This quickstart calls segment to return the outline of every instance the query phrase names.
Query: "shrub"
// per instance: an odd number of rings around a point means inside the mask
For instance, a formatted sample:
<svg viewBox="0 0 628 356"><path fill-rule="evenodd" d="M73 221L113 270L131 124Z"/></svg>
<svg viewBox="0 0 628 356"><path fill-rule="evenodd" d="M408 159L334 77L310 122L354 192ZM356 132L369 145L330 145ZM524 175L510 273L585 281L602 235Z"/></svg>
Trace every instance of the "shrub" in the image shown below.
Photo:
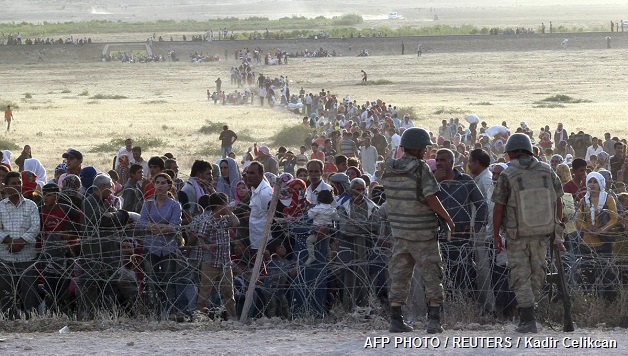
<svg viewBox="0 0 628 356"><path fill-rule="evenodd" d="M293 146L300 147L304 142L307 137L313 130L312 128L301 125L297 125L291 126L284 127L275 134L271 139L271 140L275 146Z"/></svg>
<svg viewBox="0 0 628 356"><path fill-rule="evenodd" d="M463 112L464 111L459 108L450 108L440 107L439 109L434 112L434 114L438 115L445 114L462 114Z"/></svg>
<svg viewBox="0 0 628 356"><path fill-rule="evenodd" d="M61 93L65 94L70 93L71 93L71 90L66 88L62 90Z"/></svg>
<svg viewBox="0 0 628 356"><path fill-rule="evenodd" d="M419 116L414 107L410 106L403 106L397 108L397 114L399 118L402 118L406 113L410 115L411 119L415 119Z"/></svg>
<svg viewBox="0 0 628 356"><path fill-rule="evenodd" d="M380 79L376 80L369 81L367 82L371 85L384 85L395 84L391 81L386 79Z"/></svg>
<svg viewBox="0 0 628 356"><path fill-rule="evenodd" d="M126 99L129 97L125 96L116 94L97 94L95 95L90 97L90 99L111 99L115 100L122 99Z"/></svg>
<svg viewBox="0 0 628 356"><path fill-rule="evenodd" d="M32 94L30 93L25 93L24 96L25 99L32 99Z"/></svg>
<svg viewBox="0 0 628 356"><path fill-rule="evenodd" d="M567 95L561 94L556 94L558 95L551 96L541 100L541 102L549 102L570 103L578 103L591 102L590 100L582 99L576 99Z"/></svg>
<svg viewBox="0 0 628 356"><path fill-rule="evenodd" d="M227 124L220 122L216 122L206 121L206 125L204 125L199 129L199 133L206 134L215 134L219 133L223 131L223 126Z"/></svg>
<svg viewBox="0 0 628 356"><path fill-rule="evenodd" d="M149 101L143 101L142 104L164 104L168 102L165 100L151 100Z"/></svg>
<svg viewBox="0 0 628 356"><path fill-rule="evenodd" d="M11 101L1 100L0 103L0 108L2 111L6 110L7 106L11 106L12 109L19 109L19 105Z"/></svg>
<svg viewBox="0 0 628 356"><path fill-rule="evenodd" d="M5 150L3 149L14 150L18 150L22 148L13 142L11 141L10 141L6 138L0 138L0 149Z"/></svg>
<svg viewBox="0 0 628 356"><path fill-rule="evenodd" d="M97 145L89 151L93 153L106 152L117 152L120 147L124 146L126 137L124 138L113 138L108 142ZM159 138L151 137L141 137L133 139L134 146L138 146L142 148L143 151L153 148L158 147L162 147L166 145L166 143L163 139Z"/></svg>
<svg viewBox="0 0 628 356"><path fill-rule="evenodd" d="M77 95L79 96L88 96L89 94L88 90L83 90L82 92Z"/></svg>
<svg viewBox="0 0 628 356"><path fill-rule="evenodd" d="M364 21L361 15L355 14L347 14L340 16L336 16L331 19L331 25L336 26L348 26L360 24Z"/></svg>

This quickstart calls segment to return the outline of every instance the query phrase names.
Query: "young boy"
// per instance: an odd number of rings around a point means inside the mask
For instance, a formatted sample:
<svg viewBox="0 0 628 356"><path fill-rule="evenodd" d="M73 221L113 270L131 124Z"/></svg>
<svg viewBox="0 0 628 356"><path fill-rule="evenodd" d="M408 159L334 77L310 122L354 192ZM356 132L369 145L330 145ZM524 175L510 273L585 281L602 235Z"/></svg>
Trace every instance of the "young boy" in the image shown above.
<svg viewBox="0 0 628 356"><path fill-rule="evenodd" d="M306 154L305 155L306 149L305 145L300 147L300 152L296 157L296 162L298 167L305 167L308 161L308 158Z"/></svg>
<svg viewBox="0 0 628 356"><path fill-rule="evenodd" d="M203 213L195 217L190 225L190 229L198 237L198 244L202 252L201 269L199 292L196 309L198 313L202 313L205 308L208 299L211 295L217 283L229 318L237 318L234 295L233 274L231 265L230 242L229 229L238 227L240 222L229 208L227 195L220 192L211 195L204 195L199 198L199 205L204 209Z"/></svg>
<svg viewBox="0 0 628 356"><path fill-rule="evenodd" d="M308 216L313 219L314 233L306 239L306 244L308 252L308 258L304 265L308 266L316 261L315 250L315 246L316 242L324 238L329 232L329 228L333 228L333 222L339 220L339 216L335 208L331 206L334 200L333 195L330 190L321 190L318 195L318 204L308 211Z"/></svg>
<svg viewBox="0 0 628 356"><path fill-rule="evenodd" d="M266 313L268 317L272 317L277 316L286 319L290 317L289 312L289 305L287 297L287 293L290 280L296 276L297 272L294 262L286 257L287 251L283 241L276 239L270 243L269 249L272 253L269 261L267 265L267 274L264 279L264 293L268 306Z"/></svg>

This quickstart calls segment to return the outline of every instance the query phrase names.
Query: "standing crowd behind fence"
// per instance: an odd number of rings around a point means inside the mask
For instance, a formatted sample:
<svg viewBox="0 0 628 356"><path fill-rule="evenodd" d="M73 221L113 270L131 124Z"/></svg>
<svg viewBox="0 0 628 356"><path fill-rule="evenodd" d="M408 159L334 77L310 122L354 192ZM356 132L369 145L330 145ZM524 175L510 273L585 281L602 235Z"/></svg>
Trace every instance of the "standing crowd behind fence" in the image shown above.
<svg viewBox="0 0 628 356"><path fill-rule="evenodd" d="M250 317L279 317L324 316L336 312L386 313L388 306L388 262L393 241L386 210L386 187L381 185L384 158L401 158L400 134L420 120L405 113L400 119L396 107L379 99L362 103L323 90L311 95L299 90L304 125L313 129L300 147L279 147L276 153L267 146L253 146L239 161L232 149L238 135L226 126L220 136L223 157L214 163L200 159L195 161L186 180L171 153L143 159L141 150L129 138L116 156L113 169L102 171L84 164L83 153L71 148L64 152L51 180L28 145L13 162L9 151L4 151L0 175L3 199L0 203L0 311L11 318L52 311L89 319L101 311L147 314L162 319L202 318L208 315L230 318L240 315L268 214L274 214L270 239L255 288ZM533 140L535 157L550 164L564 183L565 261L570 286L611 303L619 298L626 265L625 208L628 208L626 142L608 134L601 140L582 132L568 134L561 123L553 130L546 126L536 133L523 121L516 129L504 123L490 126L471 115L462 121L452 117L431 133L434 145L424 158L440 185L439 197L455 223L454 239L439 237L443 261L446 302L467 301L482 314L512 321L518 304L507 282L508 262L504 253L494 253L491 222L493 183L509 163L503 147L511 131L527 134ZM259 77L259 88L275 86L284 93L287 80ZM276 179L280 188L276 212L267 211ZM420 304L421 293L414 293L409 304ZM311 212L323 210L324 218Z"/></svg>

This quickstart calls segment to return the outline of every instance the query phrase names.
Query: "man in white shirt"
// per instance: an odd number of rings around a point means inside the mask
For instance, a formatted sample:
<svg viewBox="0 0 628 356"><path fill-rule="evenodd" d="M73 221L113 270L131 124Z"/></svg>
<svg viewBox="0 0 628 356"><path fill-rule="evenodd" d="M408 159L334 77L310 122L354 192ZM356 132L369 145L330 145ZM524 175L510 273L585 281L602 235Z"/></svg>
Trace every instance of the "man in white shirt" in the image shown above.
<svg viewBox="0 0 628 356"><path fill-rule="evenodd" d="M410 121L410 115L407 113L406 113L403 118L403 119L400 124L400 128L408 129L409 128L414 127L414 125L412 121Z"/></svg>
<svg viewBox="0 0 628 356"><path fill-rule="evenodd" d="M310 184L306 190L306 198L314 205L318 204L318 193L322 190L327 190L331 191L332 189L330 185L324 182L321 178L323 171L323 162L319 160L310 160L306 166L308 173L308 177Z"/></svg>
<svg viewBox="0 0 628 356"><path fill-rule="evenodd" d="M591 155L599 155L603 150L602 146L599 146L598 142L598 138L594 137L592 139L592 145L587 148L585 156L585 160L587 163L591 161L590 160Z"/></svg>
<svg viewBox="0 0 628 356"><path fill-rule="evenodd" d="M390 139L392 151L391 150L391 154L394 158L398 150L401 142L401 137L395 130L391 128L390 133L391 131L391 139Z"/></svg>
<svg viewBox="0 0 628 356"><path fill-rule="evenodd" d="M363 171L371 175L373 175L376 169L376 164L378 157L378 152L376 148L371 145L371 137L365 137L363 141L364 145L360 147L360 152L359 156L362 168Z"/></svg>
<svg viewBox="0 0 628 356"><path fill-rule="evenodd" d="M22 302L27 318L40 302L37 287L38 270L32 267L37 257L38 250L36 246L37 238L40 231L40 215L36 204L31 200L25 199L21 193L22 183L20 172L8 172L4 179L4 191L6 198L0 201L0 263L3 267L3 271L0 275L0 296L9 296L0 298L0 312L6 312L16 301L12 299L17 296Z"/></svg>
<svg viewBox="0 0 628 356"><path fill-rule="evenodd" d="M115 163L114 169L118 169L118 165L119 157L125 154L128 158L130 164L135 163L133 158L133 154L132 150L133 146L133 141L130 137L125 140L125 146L121 147L118 152Z"/></svg>
<svg viewBox="0 0 628 356"><path fill-rule="evenodd" d="M251 251L253 254L258 250L263 239L264 230L266 223L269 206L272 199L272 189L269 183L264 178L264 167L258 162L254 161L245 169L245 181L247 185L251 190L251 197L249 205L251 209L249 220L249 235ZM269 235L269 240L273 237Z"/></svg>

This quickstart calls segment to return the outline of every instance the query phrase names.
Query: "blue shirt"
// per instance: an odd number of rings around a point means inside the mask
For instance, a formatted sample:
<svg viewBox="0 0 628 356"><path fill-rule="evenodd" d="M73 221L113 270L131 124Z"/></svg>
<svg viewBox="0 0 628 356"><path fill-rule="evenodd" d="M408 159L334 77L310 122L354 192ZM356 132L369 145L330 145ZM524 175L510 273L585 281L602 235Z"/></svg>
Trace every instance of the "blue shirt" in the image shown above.
<svg viewBox="0 0 628 356"><path fill-rule="evenodd" d="M162 207L158 207L156 201L151 199L144 202L140 215L140 223L147 223L168 224L176 231L168 234L153 235L148 231L144 239L144 247L146 251L159 256L163 256L174 253L177 248L178 241L177 237L179 228L181 227L182 217L182 209L179 202L167 196Z"/></svg>
<svg viewBox="0 0 628 356"><path fill-rule="evenodd" d="M474 180L469 175L460 172L454 168L454 176L452 180L447 180L439 182L441 190L437 194L442 203L443 207L447 210L455 225L455 232L462 232L469 229L471 226L473 207L474 205L476 210L475 229L476 232L480 230L482 226L486 225L487 207L485 199Z"/></svg>

